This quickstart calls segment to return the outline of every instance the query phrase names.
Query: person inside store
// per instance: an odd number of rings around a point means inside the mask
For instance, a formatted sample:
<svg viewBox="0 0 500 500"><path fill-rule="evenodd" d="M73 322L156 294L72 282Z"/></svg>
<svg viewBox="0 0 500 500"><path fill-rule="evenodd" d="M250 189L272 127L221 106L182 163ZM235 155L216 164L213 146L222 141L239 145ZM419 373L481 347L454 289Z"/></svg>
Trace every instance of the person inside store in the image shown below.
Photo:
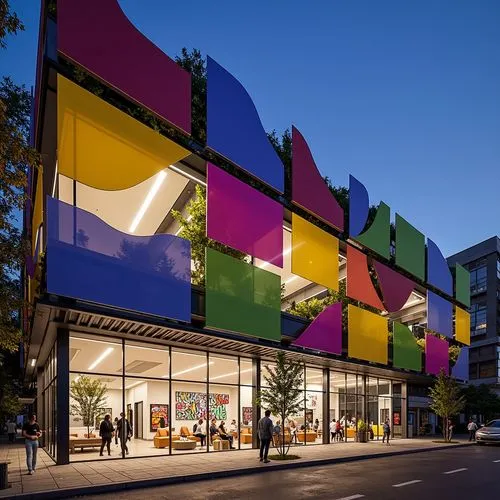
<svg viewBox="0 0 500 500"><path fill-rule="evenodd" d="M330 435L330 439L332 442L335 441L336 435L336 420L334 419L333 418L329 425Z"/></svg>
<svg viewBox="0 0 500 500"><path fill-rule="evenodd" d="M290 442L293 443L297 444L297 428L295 422L296 421L291 420L289 424L289 429L291 437Z"/></svg>
<svg viewBox="0 0 500 500"><path fill-rule="evenodd" d="M120 440L121 449L128 455L129 453L127 442L132 436L132 428L129 422L125 417L124 413L122 412L116 426L116 433Z"/></svg>
<svg viewBox="0 0 500 500"><path fill-rule="evenodd" d="M314 425L313 426L313 430L317 433L319 432L320 426L319 419L315 419Z"/></svg>
<svg viewBox="0 0 500 500"><path fill-rule="evenodd" d="M199 438L200 438L202 448L204 445L205 447L205 443L206 435L204 429L203 423L204 423L203 419L199 419L197 423L194 425L193 430L193 435Z"/></svg>
<svg viewBox="0 0 500 500"><path fill-rule="evenodd" d="M339 419L336 423L336 428L335 426L336 432L336 437L338 441L344 440L343 439L343 428L342 423Z"/></svg>
<svg viewBox="0 0 500 500"><path fill-rule="evenodd" d="M165 428L166 424L165 419L162 415L159 420L159 427L161 428Z"/></svg>
<svg viewBox="0 0 500 500"><path fill-rule="evenodd" d="M219 435L219 431L216 424L216 420L214 417L211 421L211 424L209 428L210 438L210 443L212 444L215 437Z"/></svg>
<svg viewBox="0 0 500 500"><path fill-rule="evenodd" d="M112 455L110 449L111 441L113 436L114 428L113 424L111 420L111 414L106 414L100 425L99 430L99 434L102 440L100 450L100 456L103 456L103 451L106 446L108 452L108 456Z"/></svg>
<svg viewBox="0 0 500 500"><path fill-rule="evenodd" d="M235 449L233 446L233 436L227 433L225 426L225 422L223 421L222 420L218 428L218 433L222 440L228 440L230 444L230 449Z"/></svg>
<svg viewBox="0 0 500 500"><path fill-rule="evenodd" d="M26 457L26 461L29 475L32 475L36 471L37 452L39 444L39 439L42 434L39 425L36 421L36 414L31 414L27 423L24 424L22 428L22 434L25 439Z"/></svg>
<svg viewBox="0 0 500 500"><path fill-rule="evenodd" d="M115 437L114 435L115 441L115 442L116 447L119 443L118 442L118 433L115 433ZM118 417L115 417L114 422L114 427L116 430L118 423Z"/></svg>
<svg viewBox="0 0 500 500"><path fill-rule="evenodd" d="M237 429L237 423L235 419L234 418L231 422L229 430L231 435L233 436L233 438L237 439L238 434Z"/></svg>
<svg viewBox="0 0 500 500"><path fill-rule="evenodd" d="M16 422L12 419L7 420L6 428L10 444L11 443L15 443L17 432L17 426Z"/></svg>

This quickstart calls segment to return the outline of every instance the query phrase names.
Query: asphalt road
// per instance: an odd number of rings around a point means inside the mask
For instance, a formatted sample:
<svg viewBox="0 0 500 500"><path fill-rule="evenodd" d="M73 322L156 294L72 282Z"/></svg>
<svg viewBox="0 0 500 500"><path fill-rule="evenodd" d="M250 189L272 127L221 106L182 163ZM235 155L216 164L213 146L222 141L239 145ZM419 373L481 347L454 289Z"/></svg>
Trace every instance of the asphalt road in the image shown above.
<svg viewBox="0 0 500 500"><path fill-rule="evenodd" d="M263 473L243 476L121 492L110 494L81 497L87 500L124 499L133 500L146 498L150 500L166 499L170 500L181 499L199 500L203 499L298 500L308 499L351 500L361 499L372 500L465 500L500 499L500 446L472 446L467 447L354 462L350 463Z"/></svg>

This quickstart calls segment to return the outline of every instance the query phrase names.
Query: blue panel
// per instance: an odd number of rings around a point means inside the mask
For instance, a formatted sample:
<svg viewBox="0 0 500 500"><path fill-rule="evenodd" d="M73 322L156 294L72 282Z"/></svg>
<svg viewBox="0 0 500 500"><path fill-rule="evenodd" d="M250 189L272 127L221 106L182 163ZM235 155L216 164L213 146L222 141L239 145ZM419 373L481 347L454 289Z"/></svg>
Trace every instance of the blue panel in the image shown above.
<svg viewBox="0 0 500 500"><path fill-rule="evenodd" d="M453 295L453 282L451 273L446 260L438 247L429 237L427 240L427 282L451 296Z"/></svg>
<svg viewBox="0 0 500 500"><path fill-rule="evenodd" d="M458 358L453 368L451 373L453 377L464 381L468 381L469 377L469 347L463 347L460 351Z"/></svg>
<svg viewBox="0 0 500 500"><path fill-rule="evenodd" d="M349 177L349 232L350 236L355 237L361 234L366 224L369 211L369 198L368 193L364 185L351 175Z"/></svg>
<svg viewBox="0 0 500 500"><path fill-rule="evenodd" d="M219 153L251 174L282 193L284 189L284 166L268 139L252 100L240 82L221 66L208 56L207 63L207 146Z"/></svg>
<svg viewBox="0 0 500 500"><path fill-rule="evenodd" d="M428 290L427 295L427 328L447 337L452 337L452 304L448 301Z"/></svg>
<svg viewBox="0 0 500 500"><path fill-rule="evenodd" d="M47 246L47 289L49 293L188 322L191 318L190 243L186 240L172 235L162 234L151 236L133 236L117 231L92 214L47 196L48 241Z"/></svg>

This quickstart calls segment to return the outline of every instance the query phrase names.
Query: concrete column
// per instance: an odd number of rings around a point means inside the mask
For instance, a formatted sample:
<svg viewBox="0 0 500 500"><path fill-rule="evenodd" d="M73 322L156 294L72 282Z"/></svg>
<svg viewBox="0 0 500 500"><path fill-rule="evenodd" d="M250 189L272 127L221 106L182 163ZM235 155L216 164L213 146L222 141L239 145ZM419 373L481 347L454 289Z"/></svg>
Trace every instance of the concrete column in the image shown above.
<svg viewBox="0 0 500 500"><path fill-rule="evenodd" d="M69 392L70 388L69 377L69 331L65 328L59 328L57 331L57 434L56 463L60 465L69 463Z"/></svg>

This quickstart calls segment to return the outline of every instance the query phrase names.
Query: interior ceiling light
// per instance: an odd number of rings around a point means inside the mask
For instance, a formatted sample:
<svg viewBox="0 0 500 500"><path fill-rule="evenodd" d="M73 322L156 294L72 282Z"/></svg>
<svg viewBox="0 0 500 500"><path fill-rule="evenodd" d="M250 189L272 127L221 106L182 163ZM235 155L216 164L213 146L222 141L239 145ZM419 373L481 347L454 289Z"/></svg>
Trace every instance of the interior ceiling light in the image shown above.
<svg viewBox="0 0 500 500"><path fill-rule="evenodd" d="M292 282L298 278L298 277L299 276L295 275L293 276L286 281L285 282L284 284L286 285Z"/></svg>
<svg viewBox="0 0 500 500"><path fill-rule="evenodd" d="M145 382L141 380L141 381L136 382L131 384L130 385L125 387L126 390L130 389L143 383Z"/></svg>
<svg viewBox="0 0 500 500"><path fill-rule="evenodd" d="M199 365L195 365L195 366L181 371L171 375L173 376L171 377L176 377L183 374L196 370L201 368L206 367L207 363L206 362ZM207 364L209 365L213 365L214 363L215 362L211 361ZM161 378L168 378L168 375L166 375Z"/></svg>
<svg viewBox="0 0 500 500"><path fill-rule="evenodd" d="M32 358L31 361L31 367L34 367L36 363L36 359L34 358Z"/></svg>
<svg viewBox="0 0 500 500"><path fill-rule="evenodd" d="M89 371L93 370L96 366L100 363L108 356L113 352L114 348L112 347L108 347L88 368Z"/></svg>
<svg viewBox="0 0 500 500"><path fill-rule="evenodd" d="M172 170L183 176L188 178L199 184L200 184L206 187L207 184L203 181L188 173L172 165L170 167L171 171Z"/></svg>
<svg viewBox="0 0 500 500"><path fill-rule="evenodd" d="M167 173L164 171L162 171L157 174L156 179L154 183L150 189L139 210L136 215L129 229L130 233L134 233L142 219L156 195L165 179L167 177Z"/></svg>
<svg viewBox="0 0 500 500"><path fill-rule="evenodd" d="M271 264L268 262L263 262L263 263L257 266L258 267L262 269L268 268L267 267ZM290 254L291 252L291 247L288 248L288 249L284 251L282 255L284 257Z"/></svg>
<svg viewBox="0 0 500 500"><path fill-rule="evenodd" d="M210 377L210 379L211 381L234 375L238 375L238 371L234 372L228 373L214 377ZM243 370L239 373L244 373L249 372L253 369L250 368L248 369Z"/></svg>

